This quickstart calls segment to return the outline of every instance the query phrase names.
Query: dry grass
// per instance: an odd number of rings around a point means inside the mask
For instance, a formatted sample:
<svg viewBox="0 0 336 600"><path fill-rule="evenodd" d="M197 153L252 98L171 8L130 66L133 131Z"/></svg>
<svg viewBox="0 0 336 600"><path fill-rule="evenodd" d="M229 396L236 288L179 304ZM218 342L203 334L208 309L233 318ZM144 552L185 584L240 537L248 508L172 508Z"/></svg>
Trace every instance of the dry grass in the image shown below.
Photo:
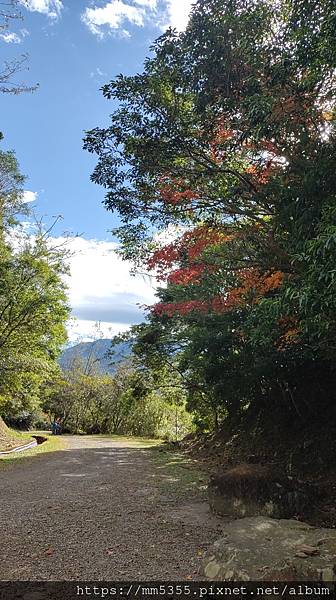
<svg viewBox="0 0 336 600"><path fill-rule="evenodd" d="M22 446L28 443L33 440L31 439L29 440L20 433L12 430L7 427L2 419L0 417L0 452L4 452L9 451L18 446Z"/></svg>
<svg viewBox="0 0 336 600"><path fill-rule="evenodd" d="M27 458L31 458L49 452L53 452L64 449L66 446L66 440L61 436L52 436L47 432L43 432L43 437L47 438L47 442L24 451L0 456L0 469L10 465L15 464ZM31 441L31 436L36 432L28 432L19 434L20 445L24 445ZM37 432L35 433L41 434L41 432Z"/></svg>

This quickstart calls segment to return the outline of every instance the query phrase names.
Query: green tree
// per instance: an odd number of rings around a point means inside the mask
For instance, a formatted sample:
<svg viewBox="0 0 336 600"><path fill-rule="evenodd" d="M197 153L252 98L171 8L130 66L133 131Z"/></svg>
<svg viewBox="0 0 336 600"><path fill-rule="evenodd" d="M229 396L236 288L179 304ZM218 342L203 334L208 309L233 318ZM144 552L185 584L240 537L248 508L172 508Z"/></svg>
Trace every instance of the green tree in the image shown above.
<svg viewBox="0 0 336 600"><path fill-rule="evenodd" d="M38 404L40 384L57 369L57 358L66 339L65 323L69 315L69 310L63 276L66 271L65 252L54 243L49 233L39 224L27 234L19 223L20 213L28 214L23 201L22 187L24 179L20 174L14 154L1 152L0 157L0 347L0 410L2 415L14 416L23 411L30 411Z"/></svg>
<svg viewBox="0 0 336 600"><path fill-rule="evenodd" d="M158 290L159 302L149 314L149 324L136 331L144 358L174 364L188 384L191 405L205 418L240 417L244 412L276 405L296 415L322 409L321 398L331 408L334 404L335 375L334 370L335 289L334 264L335 210L335 58L335 10L331 0L273 3L250 0L199 0L195 5L185 34L169 30L155 42L142 74L134 76L120 76L102 88L105 97L119 103L107 128L88 131L84 146L99 158L91 179L106 188L105 207L120 214L121 226L116 232L123 243L123 255L153 270L166 283ZM175 227L175 239L162 245L158 230L169 233L169 226Z"/></svg>

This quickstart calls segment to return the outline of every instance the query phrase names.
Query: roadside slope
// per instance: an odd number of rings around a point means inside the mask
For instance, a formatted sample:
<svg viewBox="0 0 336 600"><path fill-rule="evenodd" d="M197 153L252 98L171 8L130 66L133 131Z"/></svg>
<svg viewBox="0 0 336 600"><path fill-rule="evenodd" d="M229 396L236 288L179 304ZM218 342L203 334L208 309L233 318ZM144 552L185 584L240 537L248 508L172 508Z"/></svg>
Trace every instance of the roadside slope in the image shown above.
<svg viewBox="0 0 336 600"><path fill-rule="evenodd" d="M15 433L7 427L2 418L0 416L0 452L4 452L8 451L17 446L23 445L29 442L25 442L19 435L15 435Z"/></svg>

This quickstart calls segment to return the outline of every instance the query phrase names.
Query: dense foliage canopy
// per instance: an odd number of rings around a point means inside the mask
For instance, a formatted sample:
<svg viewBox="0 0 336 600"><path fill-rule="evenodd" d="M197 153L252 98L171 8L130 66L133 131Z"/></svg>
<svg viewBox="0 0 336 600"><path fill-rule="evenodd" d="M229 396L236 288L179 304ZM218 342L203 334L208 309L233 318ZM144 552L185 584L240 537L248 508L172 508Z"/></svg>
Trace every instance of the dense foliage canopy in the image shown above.
<svg viewBox="0 0 336 600"><path fill-rule="evenodd" d="M62 276L66 271L64 250L58 247L39 222L31 229L26 230L20 219L29 212L24 201L23 187L24 179L20 173L14 153L1 151L0 156L0 415L13 419L31 413L39 403L41 385L54 372L58 370L57 358L66 339L65 323L69 315L65 286Z"/></svg>
<svg viewBox="0 0 336 600"><path fill-rule="evenodd" d="M190 410L195 410L199 424L208 427L229 416L234 421L247 412L256 414L266 410L294 415L297 420L335 404L335 346L336 172L335 168L336 14L333 0L279 0L197 0L187 30L180 34L170 29L156 41L140 75L118 77L103 87L103 96L119 103L107 128L88 131L84 146L99 157L92 179L106 188L105 208L118 212L122 223L117 232L123 244L123 254L157 275L162 284L158 292L159 302L149 310L147 323L134 328L134 349L152 369L167 363L180 375L188 392Z"/></svg>

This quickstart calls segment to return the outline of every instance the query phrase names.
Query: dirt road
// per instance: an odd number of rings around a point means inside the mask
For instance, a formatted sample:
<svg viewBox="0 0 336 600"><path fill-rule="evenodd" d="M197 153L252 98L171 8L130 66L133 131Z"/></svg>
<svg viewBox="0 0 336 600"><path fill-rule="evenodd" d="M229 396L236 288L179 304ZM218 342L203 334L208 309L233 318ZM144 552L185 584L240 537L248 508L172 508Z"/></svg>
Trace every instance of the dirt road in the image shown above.
<svg viewBox="0 0 336 600"><path fill-rule="evenodd" d="M205 478L169 453L161 453L156 449L140 447L131 442L120 442L105 438L87 438L72 436L67 438L67 449L27 459L0 471L0 580L126 580L197 579L202 556L207 547L219 536L223 526L221 521L210 515L204 497Z"/></svg>

